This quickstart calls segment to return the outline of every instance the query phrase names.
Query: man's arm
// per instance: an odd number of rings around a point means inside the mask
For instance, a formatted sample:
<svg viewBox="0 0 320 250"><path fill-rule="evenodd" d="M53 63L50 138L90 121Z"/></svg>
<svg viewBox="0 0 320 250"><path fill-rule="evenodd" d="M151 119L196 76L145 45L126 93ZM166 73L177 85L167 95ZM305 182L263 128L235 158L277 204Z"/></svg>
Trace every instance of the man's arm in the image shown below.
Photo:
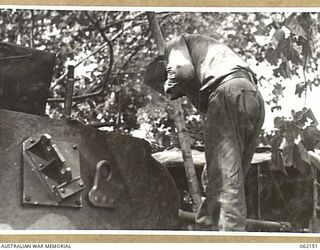
<svg viewBox="0 0 320 250"><path fill-rule="evenodd" d="M188 87L187 83L194 79L195 75L195 71L189 51L187 45L183 36L181 36L174 38L168 42L166 49L167 61L168 59L167 68L167 80L164 85L164 89L166 93L181 91L184 95ZM174 90L174 88L178 88L178 90Z"/></svg>

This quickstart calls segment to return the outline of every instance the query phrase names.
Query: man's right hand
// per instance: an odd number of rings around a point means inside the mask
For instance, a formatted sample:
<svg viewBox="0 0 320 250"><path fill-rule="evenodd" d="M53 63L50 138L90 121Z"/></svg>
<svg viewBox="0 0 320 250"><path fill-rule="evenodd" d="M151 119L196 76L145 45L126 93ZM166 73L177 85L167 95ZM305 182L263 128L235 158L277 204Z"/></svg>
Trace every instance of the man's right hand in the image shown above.
<svg viewBox="0 0 320 250"><path fill-rule="evenodd" d="M164 86L164 91L168 96L170 100L174 100L179 98L185 95L182 90L180 86L179 86L177 82L173 82L169 79L165 81Z"/></svg>

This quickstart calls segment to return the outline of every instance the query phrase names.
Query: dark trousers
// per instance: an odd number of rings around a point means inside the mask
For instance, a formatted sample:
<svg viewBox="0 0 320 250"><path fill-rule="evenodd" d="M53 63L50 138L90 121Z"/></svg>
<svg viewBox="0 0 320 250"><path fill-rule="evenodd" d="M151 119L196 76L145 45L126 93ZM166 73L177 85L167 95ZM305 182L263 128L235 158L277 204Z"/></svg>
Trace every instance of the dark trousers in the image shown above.
<svg viewBox="0 0 320 250"><path fill-rule="evenodd" d="M205 124L205 144L206 168L203 174L208 183L204 183L206 194L206 199L201 206L197 214L196 222L208 226L214 230L227 231L244 231L246 222L247 213L244 184L245 177L249 169L252 158L257 145L258 139L264 120L264 102L256 86L248 80L244 78L236 78L224 83L217 88L209 97L208 106Z"/></svg>

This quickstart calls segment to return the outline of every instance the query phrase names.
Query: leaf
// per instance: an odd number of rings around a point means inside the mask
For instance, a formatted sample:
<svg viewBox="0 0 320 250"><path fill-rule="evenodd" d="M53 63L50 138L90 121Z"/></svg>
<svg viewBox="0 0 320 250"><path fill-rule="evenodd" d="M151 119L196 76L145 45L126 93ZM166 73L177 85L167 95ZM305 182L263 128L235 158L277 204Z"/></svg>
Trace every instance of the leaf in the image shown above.
<svg viewBox="0 0 320 250"><path fill-rule="evenodd" d="M314 115L311 109L303 108L303 110L301 111L296 112L293 110L291 111L294 121L297 125L301 127L305 127L306 123L308 123L308 119L311 120L312 123L316 125L318 124L317 120Z"/></svg>
<svg viewBox="0 0 320 250"><path fill-rule="evenodd" d="M282 62L279 67L280 71L280 75L284 77L285 78L291 78L292 75L291 72L289 65L287 62Z"/></svg>
<svg viewBox="0 0 320 250"><path fill-rule="evenodd" d="M283 97L284 96L283 91L284 89L285 91L285 87L280 84L281 83L277 83L274 85L274 89L272 90L272 94L273 94L278 97L281 96Z"/></svg>
<svg viewBox="0 0 320 250"><path fill-rule="evenodd" d="M315 45L313 41L311 40L305 40L302 44L302 52L303 56L307 58L307 62L311 57L313 57L315 53Z"/></svg>
<svg viewBox="0 0 320 250"><path fill-rule="evenodd" d="M277 51L275 49L271 48L269 48L266 52L265 56L268 62L272 65L277 65L278 59L279 58L278 55Z"/></svg>
<svg viewBox="0 0 320 250"><path fill-rule="evenodd" d="M308 127L302 131L301 135L302 139L302 141L307 150L311 150L318 149L320 148L320 131L314 126L310 126Z"/></svg>
<svg viewBox="0 0 320 250"><path fill-rule="evenodd" d="M299 144L294 146L293 153L292 163L295 168L300 171L303 175L307 175L310 171L311 166L310 159L308 153L306 149L301 142Z"/></svg>
<svg viewBox="0 0 320 250"><path fill-rule="evenodd" d="M285 47L284 47L282 51L284 56L289 60L293 62L293 63L297 65L301 65L302 64L302 60L301 59L298 51L290 44L289 44Z"/></svg>
<svg viewBox="0 0 320 250"><path fill-rule="evenodd" d="M286 122L285 134L286 144L289 146L293 146L295 142L295 131L294 131L292 122Z"/></svg>
<svg viewBox="0 0 320 250"><path fill-rule="evenodd" d="M308 32L310 29L313 23L313 20L310 14L310 13L305 12L303 13L302 13L296 17L297 21L304 30Z"/></svg>
<svg viewBox="0 0 320 250"><path fill-rule="evenodd" d="M285 166L289 167L293 165L294 146L295 145L290 145L287 143L286 143L282 151L283 160L284 162L284 166Z"/></svg>
<svg viewBox="0 0 320 250"><path fill-rule="evenodd" d="M284 118L280 117L276 117L274 120L274 124L275 128L279 128L278 129L284 126L285 125L285 121Z"/></svg>
<svg viewBox="0 0 320 250"><path fill-rule="evenodd" d="M292 117L295 122L297 122L297 121L302 119L303 117L303 111L299 111L291 110Z"/></svg>
<svg viewBox="0 0 320 250"><path fill-rule="evenodd" d="M272 40L273 44L277 47L282 40L285 39L285 32L281 29L277 29L274 34L272 38Z"/></svg>
<svg viewBox="0 0 320 250"><path fill-rule="evenodd" d="M306 118L308 118L312 120L315 125L318 125L318 122L312 110L311 109L307 109L305 113Z"/></svg>
<svg viewBox="0 0 320 250"><path fill-rule="evenodd" d="M288 24L288 27L291 31L293 33L306 39L307 39L307 33L303 27L301 26L299 22L298 22L296 17L295 17L291 19Z"/></svg>
<svg viewBox="0 0 320 250"><path fill-rule="evenodd" d="M278 110L278 111L282 109L282 107L278 105L271 107L271 112L274 112L274 110Z"/></svg>
<svg viewBox="0 0 320 250"><path fill-rule="evenodd" d="M297 54L302 54L302 46L300 45L292 44L293 48L299 53Z"/></svg>
<svg viewBox="0 0 320 250"><path fill-rule="evenodd" d="M286 170L286 167L285 167L281 153L279 150L274 150L276 151L272 151L271 158L273 165L274 166L273 169L282 171L287 177L288 175L288 174Z"/></svg>
<svg viewBox="0 0 320 250"><path fill-rule="evenodd" d="M296 85L295 95L298 95L300 98L303 92L304 90L305 92L305 83L303 82L301 82L297 84Z"/></svg>
<svg viewBox="0 0 320 250"><path fill-rule="evenodd" d="M280 77L280 70L281 69L277 68L273 70L273 75L276 77Z"/></svg>

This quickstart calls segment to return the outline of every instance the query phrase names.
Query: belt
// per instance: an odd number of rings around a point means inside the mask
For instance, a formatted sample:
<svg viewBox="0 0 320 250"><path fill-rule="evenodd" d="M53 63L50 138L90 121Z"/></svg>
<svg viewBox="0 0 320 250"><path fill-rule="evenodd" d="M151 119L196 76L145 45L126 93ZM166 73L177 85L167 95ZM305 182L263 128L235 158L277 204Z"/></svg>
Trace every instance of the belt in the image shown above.
<svg viewBox="0 0 320 250"><path fill-rule="evenodd" d="M202 92L212 93L214 90L226 82L236 78L243 78L247 79L252 83L256 85L257 84L257 80L255 74L249 71L243 70L238 70L227 75L219 78L215 81L212 83L203 86L200 90Z"/></svg>
<svg viewBox="0 0 320 250"><path fill-rule="evenodd" d="M213 91L223 84L233 79L238 78L243 78L248 79L251 83L256 85L257 84L257 80L254 73L246 70L238 70L217 79L213 82L209 82L203 86L200 90L199 95L199 108L200 112L206 112L207 110L208 101L209 97Z"/></svg>

